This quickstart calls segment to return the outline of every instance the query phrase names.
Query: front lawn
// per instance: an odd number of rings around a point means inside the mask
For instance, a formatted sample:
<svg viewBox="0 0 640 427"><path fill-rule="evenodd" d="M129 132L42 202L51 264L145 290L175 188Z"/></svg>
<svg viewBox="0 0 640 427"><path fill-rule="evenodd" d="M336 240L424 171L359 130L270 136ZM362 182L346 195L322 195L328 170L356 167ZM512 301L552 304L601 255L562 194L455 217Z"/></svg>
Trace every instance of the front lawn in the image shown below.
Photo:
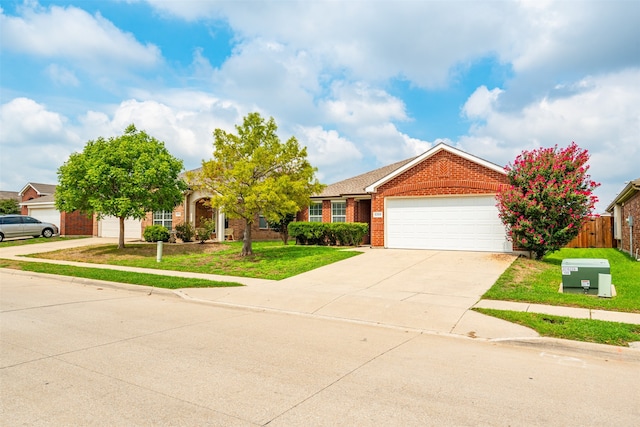
<svg viewBox="0 0 640 427"><path fill-rule="evenodd" d="M640 313L640 262L633 260L625 254L615 249L570 249L566 248L556 252L546 257L541 261L519 258L505 271L490 290L485 293L482 298L486 299L503 300L607 310ZM597 258L608 259L611 267L612 282L615 286L617 296L609 299L579 294L565 294L557 292L562 281L561 268L561 261L566 258Z"/></svg>
<svg viewBox="0 0 640 427"><path fill-rule="evenodd" d="M127 244L124 249L118 250L116 245L104 245L83 247L30 255L31 257L146 268L167 270L184 271L212 274L280 280L361 254L356 251L347 251L337 247L289 245L285 246L280 242L253 242L254 257L240 257L242 242L213 243L163 244L163 258L161 264L156 261L156 244Z"/></svg>
<svg viewBox="0 0 640 427"><path fill-rule="evenodd" d="M122 283L171 289L190 288L217 287L227 287L242 286L240 283L216 281L194 278L186 278L134 272L121 271L109 269L91 268L36 262L0 259L0 268L7 268L19 270L83 278Z"/></svg>

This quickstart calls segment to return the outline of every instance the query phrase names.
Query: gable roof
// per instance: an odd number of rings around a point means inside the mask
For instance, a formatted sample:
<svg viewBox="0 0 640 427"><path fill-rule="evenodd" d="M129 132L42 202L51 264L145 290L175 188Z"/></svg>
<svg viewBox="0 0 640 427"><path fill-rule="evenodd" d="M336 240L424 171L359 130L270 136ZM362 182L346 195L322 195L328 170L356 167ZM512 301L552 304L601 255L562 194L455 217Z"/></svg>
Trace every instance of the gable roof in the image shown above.
<svg viewBox="0 0 640 427"><path fill-rule="evenodd" d="M28 183L20 190L19 195L22 196L26 191L29 187L33 188L39 196L43 196L50 195L54 194L56 187L57 186L52 184L32 183Z"/></svg>
<svg viewBox="0 0 640 427"><path fill-rule="evenodd" d="M378 187L394 178L441 151L446 151L470 161L476 163L489 169L505 175L507 174L503 167L485 160L443 143L440 143L424 153L416 157L399 168L384 176L365 188L366 192L371 193L376 191Z"/></svg>
<svg viewBox="0 0 640 427"><path fill-rule="evenodd" d="M410 158L362 174L354 177L343 180L327 186L322 192L316 195L312 196L312 198L320 198L341 197L347 195L363 195L367 194L366 187L367 187L381 178L391 173L395 170L410 162L416 158Z"/></svg>
<svg viewBox="0 0 640 427"><path fill-rule="evenodd" d="M614 206L623 203L632 197L636 192L640 191L640 178L639 178L629 182L609 205L606 209L607 212L613 212Z"/></svg>

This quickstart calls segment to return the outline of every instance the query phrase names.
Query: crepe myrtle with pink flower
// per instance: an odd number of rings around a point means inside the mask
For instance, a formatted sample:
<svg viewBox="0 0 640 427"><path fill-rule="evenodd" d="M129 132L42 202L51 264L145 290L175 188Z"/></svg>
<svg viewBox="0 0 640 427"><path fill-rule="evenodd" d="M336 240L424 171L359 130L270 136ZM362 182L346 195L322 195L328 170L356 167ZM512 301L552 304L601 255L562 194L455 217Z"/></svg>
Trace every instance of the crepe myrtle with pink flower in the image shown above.
<svg viewBox="0 0 640 427"><path fill-rule="evenodd" d="M588 172L589 151L580 147L573 141L567 148L551 147L522 152L512 163L505 167L509 183L501 188L497 195L499 214L502 221L510 231L510 236L515 246L528 251L538 259L565 246L578 234L583 224L590 216L598 200L592 191L601 184L592 181Z"/></svg>

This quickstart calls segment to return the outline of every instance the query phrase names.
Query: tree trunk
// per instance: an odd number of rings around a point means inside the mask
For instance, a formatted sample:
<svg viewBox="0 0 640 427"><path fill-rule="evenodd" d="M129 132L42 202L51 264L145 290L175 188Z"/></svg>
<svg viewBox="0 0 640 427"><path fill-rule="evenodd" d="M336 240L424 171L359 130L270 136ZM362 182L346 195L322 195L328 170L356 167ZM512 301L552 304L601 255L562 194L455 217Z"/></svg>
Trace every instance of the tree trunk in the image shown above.
<svg viewBox="0 0 640 427"><path fill-rule="evenodd" d="M125 246L124 242L125 228L124 221L125 223L125 218L123 217L119 217L119 232L118 249L123 249Z"/></svg>
<svg viewBox="0 0 640 427"><path fill-rule="evenodd" d="M287 245L288 243L289 236L288 231L288 226L287 228L286 226L282 228L280 232L281 238L283 242L284 245Z"/></svg>
<svg viewBox="0 0 640 427"><path fill-rule="evenodd" d="M243 239L243 246L241 256L249 256L253 255L252 247L251 224L249 221L245 221L245 229Z"/></svg>

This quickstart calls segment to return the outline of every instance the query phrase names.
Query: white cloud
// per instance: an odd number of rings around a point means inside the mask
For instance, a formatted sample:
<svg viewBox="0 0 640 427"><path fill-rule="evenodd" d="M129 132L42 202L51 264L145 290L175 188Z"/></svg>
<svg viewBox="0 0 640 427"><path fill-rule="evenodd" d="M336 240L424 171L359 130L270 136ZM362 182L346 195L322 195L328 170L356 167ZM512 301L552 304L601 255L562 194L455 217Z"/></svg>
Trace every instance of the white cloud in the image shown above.
<svg viewBox="0 0 640 427"><path fill-rule="evenodd" d="M393 123L382 123L377 125L363 126L356 131L357 139L362 142L362 146L366 148L368 154L372 154L376 160L377 166L382 166L417 155L429 149L433 144L429 142L412 138L398 130Z"/></svg>
<svg viewBox="0 0 640 427"><path fill-rule="evenodd" d="M337 181L350 176L351 171L350 166L359 161L363 156L353 142L339 135L338 131L332 130L326 130L319 126L308 127L298 126L295 133L300 145L307 147L308 159L313 166L319 168L318 176L320 180L326 180L329 176L332 181Z"/></svg>
<svg viewBox="0 0 640 427"><path fill-rule="evenodd" d="M48 110L45 106L27 98L16 98L0 106L0 144L2 151L0 158L0 189L17 191L28 182L34 182L53 183L57 182L56 170L78 146L80 139L76 132L68 126L67 118L57 113Z"/></svg>
<svg viewBox="0 0 640 427"><path fill-rule="evenodd" d="M46 68L46 72L50 79L56 84L62 86L72 86L74 87L79 86L80 83L74 72L64 67L57 64L51 64Z"/></svg>
<svg viewBox="0 0 640 427"><path fill-rule="evenodd" d="M231 97L239 103L250 106L268 106L272 116L288 116L292 121L304 123L306 117L303 113L313 108L314 100L321 90L318 80L320 72L316 63L304 50L296 51L285 45L260 39L237 45L233 53L218 70L213 73L212 82L216 89L222 96ZM198 62L202 69L201 58Z"/></svg>
<svg viewBox="0 0 640 427"><path fill-rule="evenodd" d="M640 177L640 138L640 84L640 69L629 69L620 72L586 78L576 82L571 86L582 89L561 97L545 97L529 104L517 111L502 111L494 106L483 110L482 122L472 127L469 135L460 139L460 144L468 151L504 165L510 162L523 150L531 150L539 147L566 146L573 141L590 152L590 172L594 180L602 182L604 186L598 191L601 199L600 210L614 197L620 183Z"/></svg>
<svg viewBox="0 0 640 427"><path fill-rule="evenodd" d="M399 99L392 96L382 90L373 88L363 83L349 84L342 82L335 82L331 89L331 98L320 102L320 107L324 110L326 119L336 123L352 126L361 126L371 124L376 124L393 120L407 120L404 103Z"/></svg>
<svg viewBox="0 0 640 427"><path fill-rule="evenodd" d="M485 117L492 111L493 107L499 96L503 92L500 88L495 88L489 91L486 86L481 86L474 91L474 92L468 99L463 107L462 111L465 116L472 119L480 119Z"/></svg>
<svg viewBox="0 0 640 427"><path fill-rule="evenodd" d="M21 16L6 16L0 8L0 33L3 49L32 55L45 58L64 59L71 61L75 66L101 73L105 71L112 72L116 69L126 69L136 67L151 67L157 65L161 59L160 51L154 44L140 44L131 33L125 33L99 14L93 16L81 9L72 6L64 7L52 6L47 9L42 8L35 4L28 4L20 8Z"/></svg>

